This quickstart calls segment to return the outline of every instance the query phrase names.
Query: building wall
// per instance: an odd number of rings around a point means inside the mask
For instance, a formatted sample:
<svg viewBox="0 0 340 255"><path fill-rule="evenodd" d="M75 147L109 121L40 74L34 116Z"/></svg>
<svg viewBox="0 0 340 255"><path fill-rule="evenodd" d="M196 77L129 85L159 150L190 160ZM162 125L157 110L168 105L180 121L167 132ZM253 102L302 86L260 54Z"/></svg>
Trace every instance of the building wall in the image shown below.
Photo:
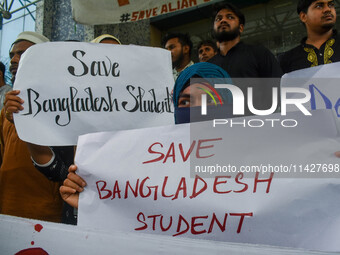
<svg viewBox="0 0 340 255"><path fill-rule="evenodd" d="M104 34L111 34L115 36L120 39L123 44L132 44L145 46L149 46L151 41L150 24L150 20L141 20L141 21L130 23L126 23L111 25L100 25L94 26L94 33L95 37Z"/></svg>
<svg viewBox="0 0 340 255"><path fill-rule="evenodd" d="M80 24L78 24L72 19L72 15L71 0L44 0L37 3L36 26L36 31L41 33L48 37L52 41L60 41L71 40L88 41L92 40L94 36L94 27Z"/></svg>
<svg viewBox="0 0 340 255"><path fill-rule="evenodd" d="M149 45L151 40L150 35L150 20L143 20L138 22L122 24L93 26L78 24L72 19L72 15L71 0L43 0L37 4L36 25L36 31L41 33L48 37L52 41L76 40L83 41L90 41L94 38L102 34L106 34L106 33L114 35L120 39L124 44Z"/></svg>
<svg viewBox="0 0 340 255"><path fill-rule="evenodd" d="M180 32L189 33L196 46L200 41L211 37L212 20L209 13L197 20L196 16L194 22L187 18L185 24L173 26L171 22L178 17L183 17L183 13L179 12L172 16L172 19L166 16L159 16L163 23L169 22L166 29L159 28L152 20L144 20L136 22L110 25L88 26L78 24L72 19L71 0L44 0L37 5L36 31L41 32L53 41L66 40L72 40L89 41L98 36L105 33L111 34L116 36L121 40L123 44L132 44L148 46L156 46L160 47L161 37L170 32ZM242 39L250 43L261 44L270 49L274 54L278 54L287 50L297 45L305 34L305 30L303 26L300 22L296 10L297 0L284 1L278 0L271 0L264 4L250 5L242 10L246 17L246 24ZM190 16L190 12L186 12L185 15Z"/></svg>

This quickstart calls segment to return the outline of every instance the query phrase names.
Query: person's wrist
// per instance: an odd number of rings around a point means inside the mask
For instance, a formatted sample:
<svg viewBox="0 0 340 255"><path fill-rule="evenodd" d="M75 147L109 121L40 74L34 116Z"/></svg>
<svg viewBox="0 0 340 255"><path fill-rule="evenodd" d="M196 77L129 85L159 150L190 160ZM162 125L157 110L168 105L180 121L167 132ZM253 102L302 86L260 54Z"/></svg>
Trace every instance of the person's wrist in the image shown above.
<svg viewBox="0 0 340 255"><path fill-rule="evenodd" d="M36 166L41 167L47 167L51 165L55 159L55 154L53 150L51 150L52 155L48 162L44 163L39 163L35 161L37 160L34 160L34 159L31 155L31 159Z"/></svg>
<svg viewBox="0 0 340 255"><path fill-rule="evenodd" d="M12 123L14 123L13 118L13 113L11 113L6 110L5 113L5 115L6 119Z"/></svg>

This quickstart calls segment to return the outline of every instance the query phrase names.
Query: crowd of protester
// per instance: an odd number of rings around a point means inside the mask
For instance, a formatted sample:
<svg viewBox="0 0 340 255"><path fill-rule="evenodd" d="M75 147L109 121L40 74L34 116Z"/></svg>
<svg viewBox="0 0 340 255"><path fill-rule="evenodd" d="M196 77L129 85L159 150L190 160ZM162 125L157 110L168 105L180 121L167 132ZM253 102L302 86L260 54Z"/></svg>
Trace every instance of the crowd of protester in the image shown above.
<svg viewBox="0 0 340 255"><path fill-rule="evenodd" d="M176 124L190 121L185 117L189 113L182 108L194 107L192 97L196 97L195 93L200 93L199 84L189 84L190 77L213 78L279 78L285 73L314 66L336 62L340 60L340 41L335 29L336 15L334 0L298 0L297 13L306 29L307 37L302 39L301 44L277 58L265 47L258 45L250 45L240 39L246 24L246 19L241 10L231 4L223 2L215 6L214 21L212 29L213 38L201 42L196 49L196 53L200 62L196 64L191 60L193 45L188 34L175 33L166 35L163 39L162 46L171 52L174 81L174 97ZM16 216L49 221L76 224L76 211L79 193L83 191L86 184L84 180L75 173L76 166L72 165L75 148L71 146L65 147L53 147L34 145L23 141L18 137L13 120L13 114L23 109L19 90L8 91L12 88L5 84L4 76L5 66L0 62L0 106L4 105L0 118L1 165L0 170L0 213ZM22 32L13 43L10 50L10 71L12 75L12 83L15 84L15 78L21 55L32 45L49 41L46 37L34 32ZM93 40L92 43L104 43L121 44L119 39L111 35L101 35ZM227 93L222 100L229 101Z"/></svg>

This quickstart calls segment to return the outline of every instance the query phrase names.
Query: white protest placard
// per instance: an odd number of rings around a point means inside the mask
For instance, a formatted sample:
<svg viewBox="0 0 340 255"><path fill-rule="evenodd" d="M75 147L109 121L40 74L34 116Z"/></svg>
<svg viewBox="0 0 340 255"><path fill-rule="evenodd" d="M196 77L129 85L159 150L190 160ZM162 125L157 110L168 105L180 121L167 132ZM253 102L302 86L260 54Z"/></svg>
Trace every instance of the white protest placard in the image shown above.
<svg viewBox="0 0 340 255"><path fill-rule="evenodd" d="M159 236L135 233L122 233L113 229L108 233L86 229L78 226L68 225L14 217L6 215L0 215L0 249L1 255L31 255L42 254L59 255L72 253L73 254L89 255L98 254L104 255L119 254L138 254L143 255L158 254L171 255L175 254L196 255L216 254L251 255L294 255L299 254L328 255L332 255L333 253L320 252L278 247L220 242L205 240L197 240L185 238L174 238L166 236Z"/></svg>
<svg viewBox="0 0 340 255"><path fill-rule="evenodd" d="M42 145L75 145L79 135L93 132L131 129L172 124L173 118L171 98L170 94L174 83L172 73L170 52L163 49L150 47L68 42L57 42L34 45L27 50L21 59L14 88L21 91L19 96L24 100L24 109L14 116L15 125L20 139L29 142Z"/></svg>
<svg viewBox="0 0 340 255"><path fill-rule="evenodd" d="M332 113L326 110L313 112L313 117L295 113L287 117L297 119L299 126L292 128L281 126L274 128L270 125L260 128L233 128L225 126L217 130L213 129L211 122L196 123L164 127L83 135L79 139L75 162L78 166L79 174L86 180L88 185L80 196L78 215L78 225L85 228L137 233L145 233L231 242L272 245L328 251L340 251L338 239L340 223L340 179L335 177L340 177L339 160L333 154L340 147ZM208 170L200 167L205 165L208 158L213 159L220 164L220 171L216 165ZM227 162L243 163L236 172L228 171ZM300 159L309 160L310 164L296 165L290 163ZM289 178L280 178L276 173L288 170L292 172L285 172ZM279 165L273 165L274 171L268 171L269 165L272 159ZM253 175L248 175L256 161L258 165ZM304 178L295 178L294 172L305 173ZM325 178L315 178L318 171L323 172ZM325 164L320 168L312 164L317 162ZM192 133L193 128L201 131ZM209 171L210 176L202 178ZM278 114L272 118L282 118Z"/></svg>
<svg viewBox="0 0 340 255"><path fill-rule="evenodd" d="M339 133L340 131L340 88L339 90L340 75L339 70L340 66L340 62L328 64L299 70L284 75L281 80L281 87L299 87L304 88L309 90L311 94L311 98L308 103L304 104L306 108L311 110L320 109L333 109L336 120L339 124ZM290 98L301 98L301 93L289 93L288 96ZM292 109L296 111L296 108Z"/></svg>
<svg viewBox="0 0 340 255"><path fill-rule="evenodd" d="M123 23L137 21L154 17L161 15L199 6L205 3L213 2L213 0L71 0L73 18L79 23L94 25L103 24Z"/></svg>

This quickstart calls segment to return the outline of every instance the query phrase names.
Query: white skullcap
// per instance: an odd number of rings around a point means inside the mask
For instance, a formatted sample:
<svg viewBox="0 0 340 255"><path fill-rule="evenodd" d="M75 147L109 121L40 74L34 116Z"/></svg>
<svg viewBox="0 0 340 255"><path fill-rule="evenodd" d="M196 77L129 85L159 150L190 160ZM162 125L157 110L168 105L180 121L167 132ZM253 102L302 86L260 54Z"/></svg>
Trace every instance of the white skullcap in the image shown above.
<svg viewBox="0 0 340 255"><path fill-rule="evenodd" d="M23 31L25 32L21 32L16 39L13 44L14 44L19 41L24 40L31 42L35 44L46 42L49 42L49 39L46 37L38 33L30 31Z"/></svg>
<svg viewBox="0 0 340 255"><path fill-rule="evenodd" d="M113 36L109 34L105 34L101 35L97 37L90 42L95 43L100 43L102 40L107 39L112 39L116 40L119 44L121 44L120 40L114 36Z"/></svg>

